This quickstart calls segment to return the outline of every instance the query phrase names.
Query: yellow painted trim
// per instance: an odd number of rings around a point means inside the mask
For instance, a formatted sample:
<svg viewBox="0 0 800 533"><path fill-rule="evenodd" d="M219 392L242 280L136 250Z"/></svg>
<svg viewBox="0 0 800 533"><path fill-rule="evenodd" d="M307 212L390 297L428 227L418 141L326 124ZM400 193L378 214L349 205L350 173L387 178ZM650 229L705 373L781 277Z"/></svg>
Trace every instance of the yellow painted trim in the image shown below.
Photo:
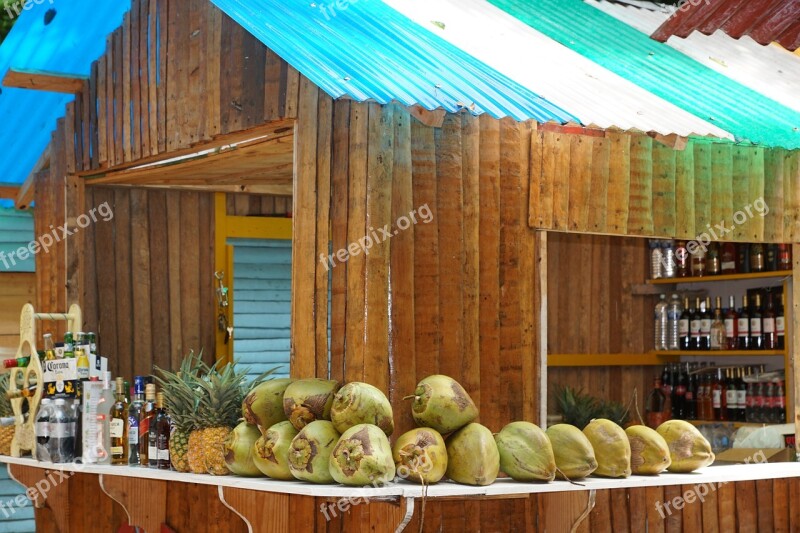
<svg viewBox="0 0 800 533"><path fill-rule="evenodd" d="M679 356L669 355L663 355L652 353L639 354L633 353L616 353L612 354L547 354L547 367L572 367L595 366L654 366L661 365L668 362L674 362L679 360Z"/></svg>
<svg viewBox="0 0 800 533"><path fill-rule="evenodd" d="M292 240L292 219L283 217L257 217L227 216L227 238L252 238L267 239Z"/></svg>
<svg viewBox="0 0 800 533"><path fill-rule="evenodd" d="M292 240L292 219L283 217L260 217L228 216L227 211L227 195L221 191L214 194L215 210L215 237L214 266L215 270L224 272L224 283L228 288L228 300L229 304L226 313L229 325L233 323L234 296L233 275L233 247L227 244L228 238L245 238L287 240ZM226 363L233 361L233 347L236 333L234 329L234 340L225 345L224 340L224 333L216 329L216 342L216 359ZM216 326L219 309L215 304L215 313L214 322Z"/></svg>

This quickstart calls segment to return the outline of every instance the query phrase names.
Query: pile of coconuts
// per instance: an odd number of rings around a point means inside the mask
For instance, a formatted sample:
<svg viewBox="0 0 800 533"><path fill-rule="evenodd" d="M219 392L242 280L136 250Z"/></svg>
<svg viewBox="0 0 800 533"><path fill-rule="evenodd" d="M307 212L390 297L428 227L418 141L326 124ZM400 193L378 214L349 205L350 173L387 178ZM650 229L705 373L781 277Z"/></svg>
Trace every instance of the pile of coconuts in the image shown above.
<svg viewBox="0 0 800 533"><path fill-rule="evenodd" d="M456 380L444 375L431 375L420 381L410 398L413 418L418 427L398 436L392 445L389 438L395 430L391 402L381 390L364 382L350 382L341 387L338 381L321 379L275 379L259 384L243 400L242 420L226 443L226 461L232 473L244 476L265 476L278 480L299 480L323 484L338 483L354 486L381 486L397 478L424 485L436 483L445 478L458 483L481 486L493 483L501 471L514 480L528 482L549 482L558 479L574 480L592 475L613 478L658 474L666 470L685 473L710 465L715 459L709 443L693 425L681 420L668 420L655 430L638 424L624 429L608 419L593 419L583 430L568 424L555 424L544 431L531 422L519 421L507 424L497 435L476 421L479 411L467 392Z"/></svg>

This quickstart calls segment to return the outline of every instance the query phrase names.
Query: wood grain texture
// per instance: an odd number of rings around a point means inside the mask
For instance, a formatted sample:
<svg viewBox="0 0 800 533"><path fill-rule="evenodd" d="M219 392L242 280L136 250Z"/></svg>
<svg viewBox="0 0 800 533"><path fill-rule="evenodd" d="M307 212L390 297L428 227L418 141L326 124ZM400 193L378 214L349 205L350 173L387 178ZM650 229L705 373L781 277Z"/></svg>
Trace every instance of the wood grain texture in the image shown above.
<svg viewBox="0 0 800 533"><path fill-rule="evenodd" d="M128 516L130 525L140 527L146 532L160 531L162 524L166 523L166 516L167 482L159 480L146 480L128 477L112 476L98 476L101 490L112 499L124 508Z"/></svg>

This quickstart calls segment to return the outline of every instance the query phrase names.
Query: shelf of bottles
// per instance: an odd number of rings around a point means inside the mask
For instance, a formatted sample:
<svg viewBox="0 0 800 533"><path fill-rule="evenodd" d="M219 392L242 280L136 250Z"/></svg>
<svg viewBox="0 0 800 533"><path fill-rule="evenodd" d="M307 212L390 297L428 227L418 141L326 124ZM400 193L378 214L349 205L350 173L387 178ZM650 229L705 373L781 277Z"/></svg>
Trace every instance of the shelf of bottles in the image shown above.
<svg viewBox="0 0 800 533"><path fill-rule="evenodd" d="M646 408L649 421L662 421L670 418L687 420L697 424L705 423L764 424L780 424L786 421L786 398L783 372L765 372L764 365L726 366L715 366L704 363L695 362L691 363L671 363L663 366L661 374L655 377L653 387L647 398Z"/></svg>

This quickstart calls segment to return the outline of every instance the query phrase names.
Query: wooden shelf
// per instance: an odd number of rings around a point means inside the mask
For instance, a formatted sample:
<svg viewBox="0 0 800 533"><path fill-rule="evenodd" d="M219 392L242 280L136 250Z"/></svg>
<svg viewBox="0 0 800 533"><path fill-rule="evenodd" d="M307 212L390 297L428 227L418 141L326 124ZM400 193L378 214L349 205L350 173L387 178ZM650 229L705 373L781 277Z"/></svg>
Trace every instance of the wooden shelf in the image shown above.
<svg viewBox="0 0 800 533"><path fill-rule="evenodd" d="M681 356L706 356L710 357L721 356L754 356L758 357L765 356L786 356L785 350L708 350L704 351L700 350L668 350L666 351L651 351L648 355Z"/></svg>
<svg viewBox="0 0 800 533"><path fill-rule="evenodd" d="M678 357L670 353L664 352L653 352L649 353L623 353L601 354L547 354L547 365L550 367L579 367L602 366L658 366L666 363L678 361Z"/></svg>
<svg viewBox="0 0 800 533"><path fill-rule="evenodd" d="M756 422L752 423L737 421L704 420L685 420L693 425L697 426L705 424L731 424L734 428L747 427L758 427L772 425L780 425L776 423Z"/></svg>
<svg viewBox="0 0 800 533"><path fill-rule="evenodd" d="M701 283L710 282L737 281L754 279L775 278L784 278L792 276L792 270L784 270L780 271L774 271L740 274L711 275L700 277L668 278L651 279L646 281L648 284L659 285L672 285L680 283Z"/></svg>

